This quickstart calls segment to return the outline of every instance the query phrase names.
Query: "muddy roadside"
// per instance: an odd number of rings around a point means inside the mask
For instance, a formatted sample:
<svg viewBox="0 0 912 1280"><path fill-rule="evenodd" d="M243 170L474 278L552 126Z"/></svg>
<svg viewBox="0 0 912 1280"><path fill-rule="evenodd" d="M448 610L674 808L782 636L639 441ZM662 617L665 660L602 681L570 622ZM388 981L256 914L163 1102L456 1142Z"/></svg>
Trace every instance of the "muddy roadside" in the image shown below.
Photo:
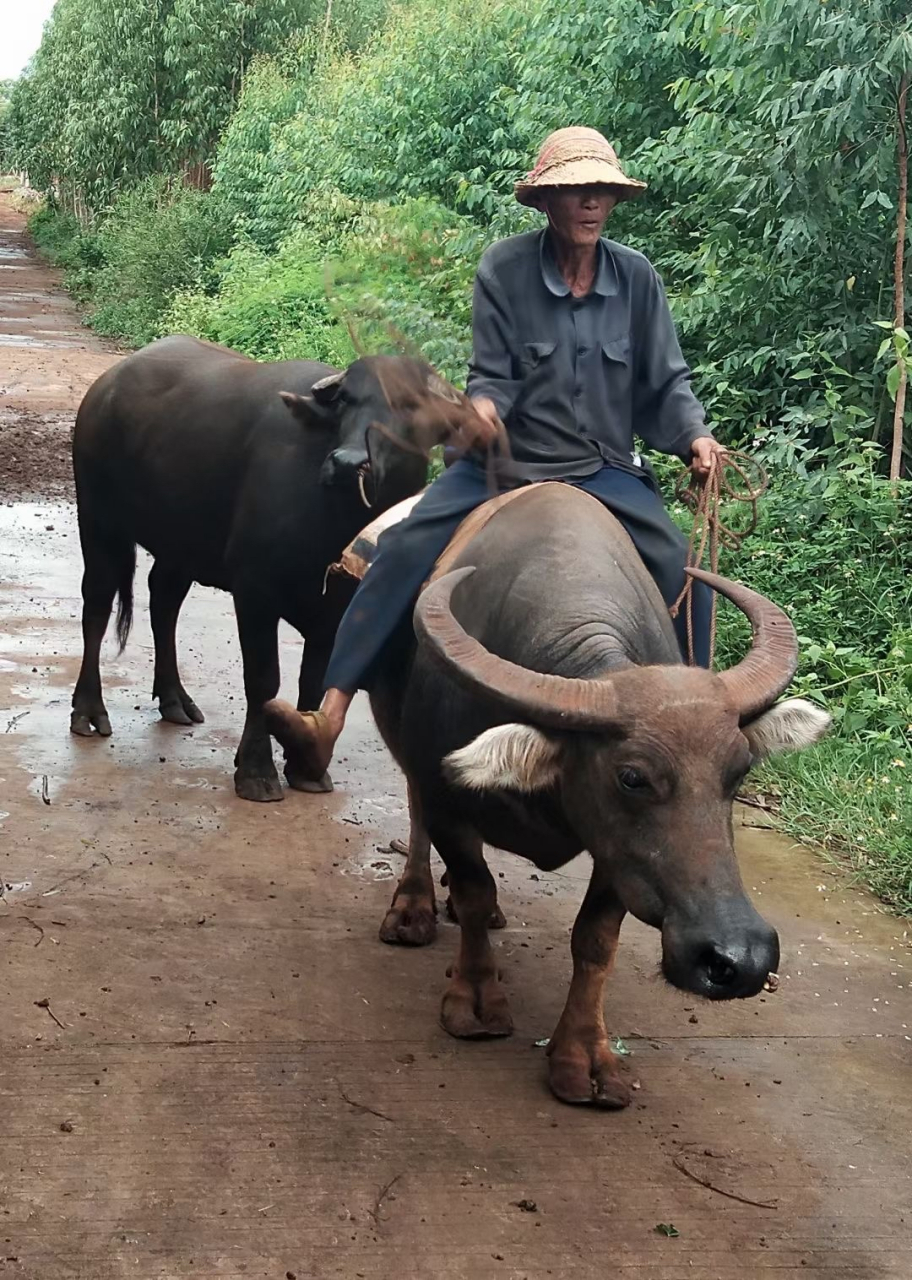
<svg viewBox="0 0 912 1280"><path fill-rule="evenodd" d="M120 356L116 349L94 336L81 324L78 307L60 290L58 278L37 258L26 231L27 213L15 206L10 194L0 194L0 501L8 501L38 496L71 497L70 437L76 409L88 386Z"/></svg>

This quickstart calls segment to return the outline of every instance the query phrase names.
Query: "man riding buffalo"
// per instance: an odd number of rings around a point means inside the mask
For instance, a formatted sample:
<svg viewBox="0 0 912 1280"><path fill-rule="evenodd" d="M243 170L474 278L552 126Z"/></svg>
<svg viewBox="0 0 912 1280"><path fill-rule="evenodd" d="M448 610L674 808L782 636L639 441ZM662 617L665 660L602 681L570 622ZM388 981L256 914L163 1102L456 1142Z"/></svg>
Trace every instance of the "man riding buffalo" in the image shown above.
<svg viewBox="0 0 912 1280"><path fill-rule="evenodd" d="M474 284L473 351L467 390L479 418L479 447L449 468L432 484L407 518L380 536L377 557L341 622L327 672L323 702L299 726L298 764L317 782L325 775L355 691L368 686L376 660L410 608L437 559L465 517L492 496L492 477L501 491L545 480L566 482L597 498L623 525L668 605L677 599L684 581L685 543L666 512L654 483L633 450L637 434L649 447L682 458L702 480L724 450L713 438L691 386L660 277L644 256L601 235L614 206L643 192L646 184L626 176L610 143L593 128L559 129L544 142L533 170L516 187L517 200L546 214L547 227L496 243L483 255ZM699 665L708 666L711 594L705 583L693 584L693 653ZM676 626L680 644L685 644L683 624Z"/></svg>

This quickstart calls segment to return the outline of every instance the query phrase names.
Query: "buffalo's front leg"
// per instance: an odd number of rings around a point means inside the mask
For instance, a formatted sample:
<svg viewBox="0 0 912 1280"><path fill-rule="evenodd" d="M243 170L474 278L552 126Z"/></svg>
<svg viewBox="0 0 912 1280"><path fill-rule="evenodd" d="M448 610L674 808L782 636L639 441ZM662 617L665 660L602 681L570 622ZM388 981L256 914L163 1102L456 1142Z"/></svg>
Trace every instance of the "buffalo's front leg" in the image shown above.
<svg viewBox="0 0 912 1280"><path fill-rule="evenodd" d="M571 943L573 974L565 1007L548 1047L550 1088L564 1102L618 1109L628 1106L632 1097L630 1087L620 1076L620 1060L611 1049L604 1019L603 1002L604 985L615 958L620 928L625 912L612 889L603 883L597 866L573 928Z"/></svg>
<svg viewBox="0 0 912 1280"><path fill-rule="evenodd" d="M410 783L408 789L410 831L406 865L397 887L391 906L380 928L380 938L384 943L420 946L434 942L437 930L437 911L433 879L430 864L430 838L425 827L415 791Z"/></svg>
<svg viewBox="0 0 912 1280"><path fill-rule="evenodd" d="M494 959L488 934L489 924L496 905L496 886L483 856L481 839L468 832L432 827L431 836L447 867L449 884L460 922L460 948L457 963L449 970L450 983L443 996L440 1021L447 1032L459 1038L484 1038L510 1035L513 1029L512 1019Z"/></svg>
<svg viewBox="0 0 912 1280"><path fill-rule="evenodd" d="M257 599L235 593L235 604L243 661L247 714L243 733L235 759L235 789L239 797L258 802L283 800L284 794L273 760L272 745L263 710L266 703L277 696L280 680L277 633L278 614Z"/></svg>

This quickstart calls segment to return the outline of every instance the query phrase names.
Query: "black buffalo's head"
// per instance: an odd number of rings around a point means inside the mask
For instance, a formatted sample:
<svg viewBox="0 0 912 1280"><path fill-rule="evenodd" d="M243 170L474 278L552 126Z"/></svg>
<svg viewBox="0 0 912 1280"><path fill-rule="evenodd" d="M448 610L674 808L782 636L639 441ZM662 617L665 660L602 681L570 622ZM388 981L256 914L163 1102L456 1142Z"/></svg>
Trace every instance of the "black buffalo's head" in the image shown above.
<svg viewBox="0 0 912 1280"><path fill-rule="evenodd" d="M304 422L334 429L336 442L324 461L320 477L323 484L358 491L367 506L383 509L417 492L425 484L430 450L437 444L468 438L476 415L467 398L437 375L426 363L409 357L373 356L359 358L343 372L330 374L313 384L309 394L280 393L290 411Z"/></svg>

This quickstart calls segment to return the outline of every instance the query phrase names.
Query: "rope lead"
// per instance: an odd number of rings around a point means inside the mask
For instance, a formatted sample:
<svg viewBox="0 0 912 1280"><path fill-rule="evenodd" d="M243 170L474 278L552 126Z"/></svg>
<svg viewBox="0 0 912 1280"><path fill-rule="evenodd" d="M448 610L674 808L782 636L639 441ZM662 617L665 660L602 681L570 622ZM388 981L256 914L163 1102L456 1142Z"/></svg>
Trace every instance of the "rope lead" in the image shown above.
<svg viewBox="0 0 912 1280"><path fill-rule="evenodd" d="M729 450L721 461L716 455L711 459L709 475L702 484L689 468L682 472L676 482L675 495L693 514L693 523L687 550L687 567L705 567L704 559L709 548L709 571L718 573L720 547L736 553L744 539L756 529L758 521L757 503L768 488L768 474L756 460L743 452ZM686 604L686 613L689 665L695 665L693 635L693 578L687 577L681 592L669 610L672 619L678 617L682 604ZM739 530L724 522L721 513L724 501L750 505L750 518L746 528ZM711 619L709 664L711 669L715 653L717 596L713 593Z"/></svg>

